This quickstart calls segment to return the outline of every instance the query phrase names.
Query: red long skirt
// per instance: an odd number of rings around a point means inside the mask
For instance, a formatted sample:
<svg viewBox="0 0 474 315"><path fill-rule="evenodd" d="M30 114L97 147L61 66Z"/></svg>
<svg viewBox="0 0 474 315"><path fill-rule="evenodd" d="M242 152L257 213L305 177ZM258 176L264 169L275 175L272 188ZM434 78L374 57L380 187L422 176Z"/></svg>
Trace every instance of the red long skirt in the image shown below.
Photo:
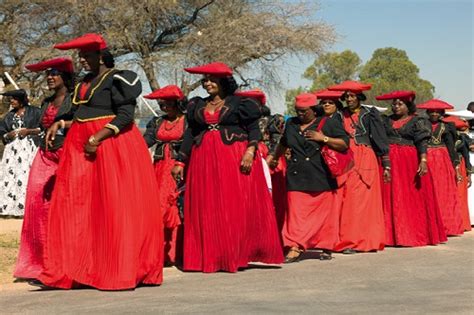
<svg viewBox="0 0 474 315"><path fill-rule="evenodd" d="M390 183L384 183L382 187L385 218L386 236L386 245L415 246L435 245L447 240L444 226L442 222L440 210L436 200L431 175L427 174L421 177L417 175L418 163L417 149L413 146L409 146L390 144L391 175L392 179Z"/></svg>
<svg viewBox="0 0 474 315"><path fill-rule="evenodd" d="M43 256L46 239L49 206L56 176L55 175L58 166L62 148L54 152L39 149L31 166L28 182L25 207L25 212L22 229L20 247L14 274L18 278L37 278L43 270Z"/></svg>
<svg viewBox="0 0 474 315"><path fill-rule="evenodd" d="M440 208L442 219L445 229L447 235L461 235L464 231L461 213L459 197L455 177L455 172L446 147L437 147L433 148L429 148L427 154L428 164L437 202Z"/></svg>
<svg viewBox="0 0 474 315"><path fill-rule="evenodd" d="M459 197L461 214L463 225L464 231L471 231L472 228L470 220L468 202L468 186L467 173L465 164L463 156L461 159L460 166L460 170L463 180L457 183L458 193Z"/></svg>
<svg viewBox="0 0 474 315"><path fill-rule="evenodd" d="M278 232L272 200L265 181L260 153L256 154L250 175L245 175L240 172L240 165L247 143L238 141L229 146L223 143L219 131L209 131L204 134L201 144L193 148L188 168L186 182L184 226L184 270L211 272L221 271L236 272L240 268L248 266L249 262L277 263L283 263L283 255Z"/></svg>
<svg viewBox="0 0 474 315"><path fill-rule="evenodd" d="M283 229L283 239L285 247L298 247L302 249L311 249L315 248L322 249L333 250L339 242L339 229L340 199L336 191L313 192L297 191L288 191L288 203L289 209L285 219L285 223Z"/></svg>
<svg viewBox="0 0 474 315"><path fill-rule="evenodd" d="M124 129L117 135L103 141L94 156L85 156L83 147L91 135L103 128L111 119L101 119L83 123L75 122L68 133L59 165L48 218L48 227L45 258L45 269L38 279L46 285L61 288L69 288L85 285L104 290L118 290L134 288L139 284L160 284L162 280L163 252L163 221L157 193L158 189L149 153L142 136L134 124Z"/></svg>
<svg viewBox="0 0 474 315"><path fill-rule="evenodd" d="M379 165L374 151L369 147L355 144L353 139L351 139L351 147L354 153L355 166L347 175L346 183L338 190L342 195L342 204L340 220L340 242L336 247L337 252L346 249L352 249L363 252L380 250L384 250L385 240L385 228L381 189Z"/></svg>

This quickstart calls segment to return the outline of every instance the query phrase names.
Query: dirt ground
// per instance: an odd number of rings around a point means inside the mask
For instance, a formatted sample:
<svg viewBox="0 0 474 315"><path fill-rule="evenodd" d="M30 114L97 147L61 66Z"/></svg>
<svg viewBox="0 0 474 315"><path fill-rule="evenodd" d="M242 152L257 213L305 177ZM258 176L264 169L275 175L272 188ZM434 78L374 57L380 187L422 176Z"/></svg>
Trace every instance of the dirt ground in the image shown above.
<svg viewBox="0 0 474 315"><path fill-rule="evenodd" d="M18 251L18 246L19 246L22 221L21 219L10 219L0 218L0 285L10 283L14 281L12 274Z"/></svg>

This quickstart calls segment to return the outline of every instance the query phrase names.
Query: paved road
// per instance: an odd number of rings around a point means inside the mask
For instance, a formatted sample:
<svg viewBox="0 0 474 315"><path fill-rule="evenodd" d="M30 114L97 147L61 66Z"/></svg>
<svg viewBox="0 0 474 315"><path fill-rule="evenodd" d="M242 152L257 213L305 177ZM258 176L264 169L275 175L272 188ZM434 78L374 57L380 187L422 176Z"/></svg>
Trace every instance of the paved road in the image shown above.
<svg viewBox="0 0 474 315"><path fill-rule="evenodd" d="M170 268L165 271L165 283L160 287L142 287L134 291L116 292L102 292L88 289L65 291L40 291L25 284L17 284L0 287L0 313L161 313L167 314L174 313L265 314L276 313L331 314L474 314L474 231L461 237L451 238L447 244L434 247L416 248L390 248L382 252L347 256L339 255L332 261L309 259L280 268L258 266L235 274L221 273L212 274L186 273Z"/></svg>

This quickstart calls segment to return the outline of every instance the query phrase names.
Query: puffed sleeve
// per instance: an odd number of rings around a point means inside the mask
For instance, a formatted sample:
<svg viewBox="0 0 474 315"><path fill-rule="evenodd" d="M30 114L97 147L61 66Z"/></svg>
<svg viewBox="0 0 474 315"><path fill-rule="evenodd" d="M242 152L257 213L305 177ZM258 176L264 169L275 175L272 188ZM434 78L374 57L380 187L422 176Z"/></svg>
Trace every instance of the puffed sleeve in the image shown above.
<svg viewBox="0 0 474 315"><path fill-rule="evenodd" d="M427 145L432 133L430 124L427 119L420 117L416 117L412 129L412 134L414 143L417 149L418 154L427 154Z"/></svg>
<svg viewBox="0 0 474 315"><path fill-rule="evenodd" d="M446 145L450 158L454 167L456 167L460 162L459 160L459 156L456 151L455 144L457 137L457 133L454 124L450 123L445 123L446 127L446 131L444 132L443 137L444 142Z"/></svg>
<svg viewBox="0 0 474 315"><path fill-rule="evenodd" d="M262 116L262 108L258 101L254 99L250 98L241 98L241 102L239 107L239 111L240 121L243 127L247 130L248 134L248 147L254 146L257 150L258 144L262 137L261 132L259 126L259 120Z"/></svg>
<svg viewBox="0 0 474 315"><path fill-rule="evenodd" d="M186 108L186 118L188 123L183 135L183 140L178 153L176 160L185 164L189 158L191 151L194 139L193 134L193 129L197 129L196 127L196 123L194 119L195 110L197 101L198 102L203 100L199 97L195 97L190 100L189 101Z"/></svg>
<svg viewBox="0 0 474 315"><path fill-rule="evenodd" d="M41 116L42 112L40 108L33 106L28 106L27 109L27 113L24 114L29 116L25 118L25 123L27 128L30 129L34 129L39 128L41 119Z"/></svg>
<svg viewBox="0 0 474 315"><path fill-rule="evenodd" d="M139 78L135 72L124 70L125 71L120 71L113 75L113 81L111 90L113 107L116 114L116 117L109 123L105 127L113 130L116 135L125 127L132 123L134 118L135 107L137 103L136 100L143 90Z"/></svg>
<svg viewBox="0 0 474 315"><path fill-rule="evenodd" d="M322 129L322 132L327 136L333 138L343 139L347 146L349 146L349 137L343 126L341 116L339 115L334 115L327 119L327 120Z"/></svg>
<svg viewBox="0 0 474 315"><path fill-rule="evenodd" d="M148 147L149 147L153 146L156 142L156 132L157 132L156 128L157 124L156 123L158 118L154 117L147 123L146 128L146 130L143 136L146 143Z"/></svg>
<svg viewBox="0 0 474 315"><path fill-rule="evenodd" d="M9 112L0 122L0 136L4 144L8 143L8 141L5 137L6 134L12 130L9 130L7 123L7 120L10 114Z"/></svg>
<svg viewBox="0 0 474 315"><path fill-rule="evenodd" d="M383 167L390 167L389 150L389 143L388 139L382 119L378 110L374 108L369 108L369 135L372 147L377 156L381 157Z"/></svg>
<svg viewBox="0 0 474 315"><path fill-rule="evenodd" d="M471 172L472 174L472 166L470 160L469 147L471 143L471 141L468 135L464 134L460 134L459 137L461 142L459 150L458 150L461 154L464 159L464 161L466 168L466 172L470 174Z"/></svg>

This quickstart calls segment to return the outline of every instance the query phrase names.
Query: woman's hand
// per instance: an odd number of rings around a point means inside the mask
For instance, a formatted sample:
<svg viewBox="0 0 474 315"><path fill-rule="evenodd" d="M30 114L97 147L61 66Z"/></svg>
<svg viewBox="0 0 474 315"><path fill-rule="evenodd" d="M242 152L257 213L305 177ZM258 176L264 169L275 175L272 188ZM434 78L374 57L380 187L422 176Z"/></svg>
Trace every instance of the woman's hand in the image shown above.
<svg viewBox="0 0 474 315"><path fill-rule="evenodd" d="M249 174L250 173L254 157L254 153L248 150L244 153L244 154L241 161L240 171L245 174Z"/></svg>
<svg viewBox="0 0 474 315"><path fill-rule="evenodd" d="M320 131L310 130L308 130L304 132L304 136L306 139L315 141L320 142L324 141L325 135Z"/></svg>
<svg viewBox="0 0 474 315"><path fill-rule="evenodd" d="M391 182L391 172L390 168L384 168L383 175L383 179L385 183L387 183Z"/></svg>
<svg viewBox="0 0 474 315"><path fill-rule="evenodd" d="M418 171L417 169L417 174L420 176L424 176L426 174L428 170L427 161L423 159L422 159L419 164Z"/></svg>
<svg viewBox="0 0 474 315"><path fill-rule="evenodd" d="M455 169L456 173L456 180L458 183L462 182L463 178L462 174L461 173L459 165L458 166L457 165Z"/></svg>
<svg viewBox="0 0 474 315"><path fill-rule="evenodd" d="M278 166L278 160L274 158L274 156L272 155L268 155L266 159L266 162L269 167L269 168L273 170L274 169Z"/></svg>
<svg viewBox="0 0 474 315"><path fill-rule="evenodd" d="M467 177L467 186L468 188L471 187L472 181L471 182L471 177L470 173Z"/></svg>
<svg viewBox="0 0 474 315"><path fill-rule="evenodd" d="M22 128L18 130L18 137L20 138L24 138L30 134L29 130L25 128Z"/></svg>
<svg viewBox="0 0 474 315"><path fill-rule="evenodd" d="M15 130L8 132L6 135L6 137L10 140L14 140L18 135L18 134L17 130Z"/></svg>
<svg viewBox="0 0 474 315"><path fill-rule="evenodd" d="M173 178L177 181L183 180L184 176L184 167L179 165L175 165L171 171L171 174Z"/></svg>
<svg viewBox="0 0 474 315"><path fill-rule="evenodd" d="M59 120L58 122L53 123L47 131L45 137L46 149L53 146L53 142L55 138L55 136L58 130L61 128L62 124Z"/></svg>

